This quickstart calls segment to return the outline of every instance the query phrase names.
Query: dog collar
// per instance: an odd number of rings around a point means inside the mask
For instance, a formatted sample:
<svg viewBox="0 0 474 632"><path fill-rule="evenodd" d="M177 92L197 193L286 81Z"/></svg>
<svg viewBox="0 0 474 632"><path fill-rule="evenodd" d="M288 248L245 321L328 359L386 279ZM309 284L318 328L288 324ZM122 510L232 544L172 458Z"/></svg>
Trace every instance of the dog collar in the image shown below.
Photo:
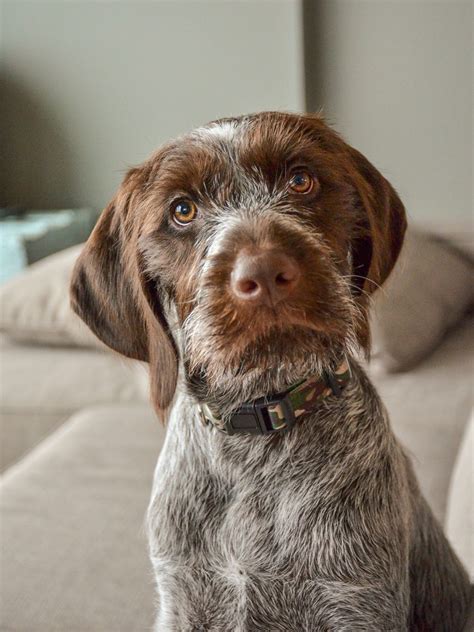
<svg viewBox="0 0 474 632"><path fill-rule="evenodd" d="M335 372L308 378L299 382L282 392L272 396L264 397L245 403L234 411L224 420L216 416L207 404L200 404L200 414L204 425L212 425L226 434L252 434L263 435L280 432L293 427L298 419L307 413L311 412L321 400L332 394L339 397L351 376L348 364L344 361Z"/></svg>

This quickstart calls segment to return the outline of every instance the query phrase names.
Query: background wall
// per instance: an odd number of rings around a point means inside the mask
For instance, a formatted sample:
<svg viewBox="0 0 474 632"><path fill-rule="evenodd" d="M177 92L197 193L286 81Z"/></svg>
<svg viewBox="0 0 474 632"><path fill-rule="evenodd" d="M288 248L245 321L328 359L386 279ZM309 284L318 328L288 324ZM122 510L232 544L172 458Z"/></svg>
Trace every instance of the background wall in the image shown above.
<svg viewBox="0 0 474 632"><path fill-rule="evenodd" d="M3 60L0 126L3 136L0 169L0 203L52 208L73 205L103 206L112 195L128 165L141 161L165 139L219 116L265 109L303 110L305 106L313 111L323 107L326 117L385 173L398 189L413 219L438 224L469 223L472 212L472 1L455 0L122 0L118 1L96 0L0 0L2 20L1 48Z"/></svg>
<svg viewBox="0 0 474 632"><path fill-rule="evenodd" d="M242 0L101 1L40 1L7 0L2 3L2 103L0 117L3 136L2 163L3 194L0 203L52 208L73 205L103 206L112 195L128 165L141 161L164 140L217 117L265 109L304 110L302 35L299 0Z"/></svg>
<svg viewBox="0 0 474 632"><path fill-rule="evenodd" d="M473 113L472 84L472 2L457 0L325 0L321 1L307 0L305 4L305 35L307 94L308 109L315 110L322 106L326 115L349 141L369 157L396 186L412 218L442 226L458 223L468 226L472 216L472 119Z"/></svg>

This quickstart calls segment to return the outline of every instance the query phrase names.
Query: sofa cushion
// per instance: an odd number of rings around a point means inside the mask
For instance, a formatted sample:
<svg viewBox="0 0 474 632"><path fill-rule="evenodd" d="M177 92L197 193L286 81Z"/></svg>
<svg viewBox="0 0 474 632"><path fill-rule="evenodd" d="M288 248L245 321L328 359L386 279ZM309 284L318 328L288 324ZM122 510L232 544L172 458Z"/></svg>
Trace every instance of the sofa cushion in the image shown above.
<svg viewBox="0 0 474 632"><path fill-rule="evenodd" d="M387 282L374 295L371 323L372 339L372 364L380 369L392 372L404 371L416 365L437 347L446 332L459 322L474 302L473 263L445 241L411 227L407 230L405 242L399 260Z"/></svg>
<svg viewBox="0 0 474 632"><path fill-rule="evenodd" d="M79 244L50 256L32 265L0 286L0 331L17 341L59 345L69 345L104 348L104 346L70 308L69 299L69 281L73 266L83 246Z"/></svg>
<svg viewBox="0 0 474 632"><path fill-rule="evenodd" d="M89 349L50 347L16 344L2 337L0 341L0 351L2 358L0 365L0 432L2 436L0 471L8 466L25 453L49 432L74 412L88 406L106 403L146 402L148 398L143 386L145 372L141 363L129 361L109 352Z"/></svg>
<svg viewBox="0 0 474 632"><path fill-rule="evenodd" d="M393 429L410 455L423 492L438 519L444 523L448 490L452 471L464 431L470 415L472 406L472 356L474 348L474 318L468 317L447 336L433 354L409 372L392 374L375 371L371 365L368 370L389 413Z"/></svg>
<svg viewBox="0 0 474 632"><path fill-rule="evenodd" d="M0 393L1 409L11 412L51 412L70 413L89 405L114 402L144 401L143 386L139 377L145 370L140 363L128 360L116 354L88 349L62 348L15 344L0 338L0 348L2 359Z"/></svg>
<svg viewBox="0 0 474 632"><path fill-rule="evenodd" d="M58 427L71 415L62 413L39 413L33 411L26 414L16 412L8 413L0 409L0 474L13 464Z"/></svg>
<svg viewBox="0 0 474 632"><path fill-rule="evenodd" d="M148 408L140 406L121 406L91 409L77 414L27 456L7 472L0 486L0 503L2 519L1 555L2 563L2 610L0 617L2 630L46 632L142 632L151 628L154 608L153 576L148 560L143 524L151 489L153 471L164 437L164 430Z"/></svg>

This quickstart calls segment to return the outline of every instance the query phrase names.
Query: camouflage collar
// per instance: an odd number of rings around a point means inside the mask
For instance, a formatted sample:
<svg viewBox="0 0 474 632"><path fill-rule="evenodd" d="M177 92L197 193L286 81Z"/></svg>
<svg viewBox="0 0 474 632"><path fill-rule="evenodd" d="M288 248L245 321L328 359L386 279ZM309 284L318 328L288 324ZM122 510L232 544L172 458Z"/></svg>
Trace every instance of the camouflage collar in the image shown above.
<svg viewBox="0 0 474 632"><path fill-rule="evenodd" d="M211 424L221 431L227 434L254 434L261 435L279 432L293 427L297 420L305 414L312 411L320 401L330 395L340 396L351 376L348 364L344 361L335 372L308 378L297 383L285 391L272 396L264 397L244 404L237 409L225 420L218 418L211 410L207 404L200 405L200 412L203 423L207 425Z"/></svg>

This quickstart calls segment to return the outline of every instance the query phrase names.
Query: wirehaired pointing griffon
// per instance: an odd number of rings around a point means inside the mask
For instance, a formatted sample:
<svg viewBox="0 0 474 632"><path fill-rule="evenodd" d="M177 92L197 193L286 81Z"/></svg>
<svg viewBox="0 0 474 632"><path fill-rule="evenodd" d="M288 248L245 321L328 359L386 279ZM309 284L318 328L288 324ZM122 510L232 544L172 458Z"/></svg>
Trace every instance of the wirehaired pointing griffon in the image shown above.
<svg viewBox="0 0 474 632"><path fill-rule="evenodd" d="M391 431L385 408L355 356L369 350L368 302L371 293L386 280L400 252L406 225L404 208L393 188L360 153L348 145L318 117L267 112L215 121L161 147L146 163L129 171L116 196L103 213L76 265L72 282L72 307L102 341L120 354L149 363L152 401L160 417L167 419L167 437L157 465L148 517L149 548L159 599L156 631L274 632L333 631L460 631L467 613L469 581L420 492L409 461Z"/></svg>

